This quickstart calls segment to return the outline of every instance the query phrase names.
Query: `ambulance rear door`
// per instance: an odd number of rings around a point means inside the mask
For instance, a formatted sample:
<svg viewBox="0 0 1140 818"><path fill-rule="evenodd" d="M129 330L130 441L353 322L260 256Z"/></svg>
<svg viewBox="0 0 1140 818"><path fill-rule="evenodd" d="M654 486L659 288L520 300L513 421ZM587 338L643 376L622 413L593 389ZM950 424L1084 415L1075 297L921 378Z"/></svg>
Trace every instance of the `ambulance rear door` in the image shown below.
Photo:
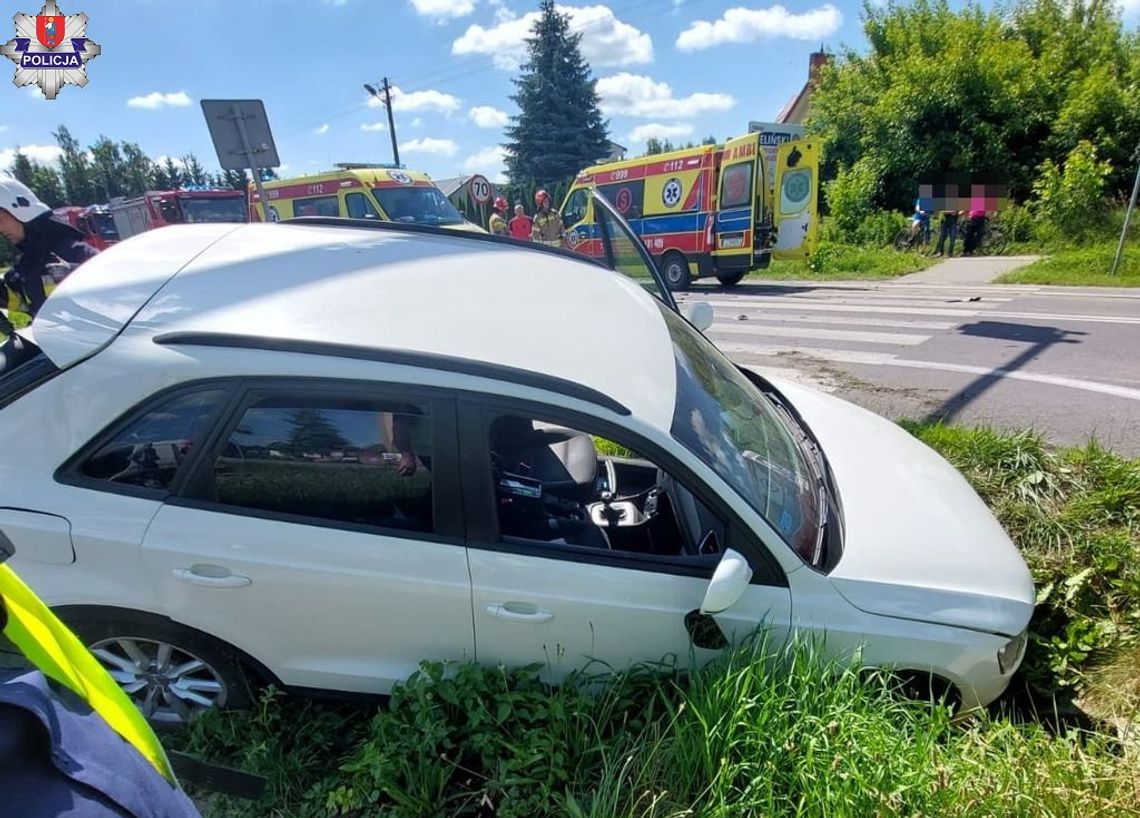
<svg viewBox="0 0 1140 818"><path fill-rule="evenodd" d="M753 266L756 212L755 204L758 199L758 187L762 182L759 169L759 133L752 133L747 135L726 141L721 158L718 186L717 210L714 225L713 250L718 269L745 271Z"/></svg>
<svg viewBox="0 0 1140 818"><path fill-rule="evenodd" d="M815 139L800 139L781 144L778 148L774 186L773 221L777 231L777 240L772 252L775 259L800 259L808 257L816 247L818 226L819 142Z"/></svg>

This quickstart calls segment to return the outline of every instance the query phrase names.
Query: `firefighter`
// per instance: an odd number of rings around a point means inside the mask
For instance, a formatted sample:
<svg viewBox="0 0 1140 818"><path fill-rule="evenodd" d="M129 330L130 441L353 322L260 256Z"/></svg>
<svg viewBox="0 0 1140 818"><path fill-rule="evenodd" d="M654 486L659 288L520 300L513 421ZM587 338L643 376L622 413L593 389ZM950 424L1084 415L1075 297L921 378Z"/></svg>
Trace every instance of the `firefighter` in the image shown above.
<svg viewBox="0 0 1140 818"><path fill-rule="evenodd" d="M0 815L40 818L65 814L79 818L200 818L198 811L179 787L162 746L140 712L97 660L6 565L0 565L0 631L35 668L0 672ZM13 551L6 537L0 539L0 563Z"/></svg>
<svg viewBox="0 0 1140 818"><path fill-rule="evenodd" d="M534 241L548 246L561 247L564 227L560 214L551 209L551 198L545 190L540 190L535 193L536 214L533 219L532 236Z"/></svg>
<svg viewBox="0 0 1140 818"><path fill-rule="evenodd" d="M34 317L46 299L43 277L47 272L48 265L55 256L70 264L77 265L98 253L94 248L84 242L82 234L70 225L55 219L50 208L22 183L10 176L0 176L0 234L11 242L19 253L17 261L4 278L4 284L24 300L29 315ZM0 313L0 332L12 336L13 328L6 316Z"/></svg>
<svg viewBox="0 0 1140 818"><path fill-rule="evenodd" d="M505 236L509 235L508 224L505 216L508 206L507 200L501 196L497 196L494 200L492 213L489 219L488 227L490 232L494 235Z"/></svg>

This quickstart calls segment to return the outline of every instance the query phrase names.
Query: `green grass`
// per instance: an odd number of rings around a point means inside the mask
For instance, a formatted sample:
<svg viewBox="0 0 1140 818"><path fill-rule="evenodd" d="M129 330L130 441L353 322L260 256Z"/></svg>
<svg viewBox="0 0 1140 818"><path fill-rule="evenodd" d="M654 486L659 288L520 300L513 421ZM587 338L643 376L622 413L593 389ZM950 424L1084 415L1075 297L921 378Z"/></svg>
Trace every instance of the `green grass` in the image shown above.
<svg viewBox="0 0 1140 818"><path fill-rule="evenodd" d="M769 268L751 273L747 280L836 280L893 278L922 270L939 260L913 252L900 252L890 248L873 248L823 242L811 260L774 260Z"/></svg>
<svg viewBox="0 0 1140 818"><path fill-rule="evenodd" d="M1118 243L1114 242L1100 242L1090 247L1057 249L1048 256L1030 265L1007 273L998 279L999 283L1049 284L1058 285L1135 287L1140 286L1140 247L1133 241L1125 246L1119 271L1116 276L1109 275Z"/></svg>
<svg viewBox="0 0 1140 818"><path fill-rule="evenodd" d="M259 805L198 793L205 816L239 816L543 816L652 818L766 816L1120 816L1140 814L1140 748L1104 731L1051 734L1015 709L955 719L947 708L898 697L888 679L826 662L811 643L775 652L759 641L698 672L661 675L642 669L618 676L602 689L594 678L552 689L536 679L533 668L516 671L429 663L382 707L320 704L269 692L251 713L211 713L171 741L197 756L268 776L270 793ZM960 468L1005 526L1031 566L1040 598L1023 673L1013 686L1034 691L1038 707L1066 709L1073 701L1116 726L1136 721L1140 695L1140 461L1122 459L1094 444L1078 449L1052 450L1035 434L903 424Z"/></svg>

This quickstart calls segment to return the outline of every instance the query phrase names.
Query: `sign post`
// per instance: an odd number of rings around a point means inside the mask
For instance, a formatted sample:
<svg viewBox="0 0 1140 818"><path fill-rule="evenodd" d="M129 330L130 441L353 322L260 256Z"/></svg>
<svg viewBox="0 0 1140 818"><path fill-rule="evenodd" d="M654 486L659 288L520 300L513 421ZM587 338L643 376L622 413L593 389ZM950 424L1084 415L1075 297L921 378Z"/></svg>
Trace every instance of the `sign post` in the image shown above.
<svg viewBox="0 0 1140 818"><path fill-rule="evenodd" d="M261 179L261 168L279 168L280 161L262 100L202 100L201 104L222 170L250 169L267 221L271 220L269 202Z"/></svg>
<svg viewBox="0 0 1140 818"><path fill-rule="evenodd" d="M782 144L793 140L802 138L805 134L804 126L789 123L749 122L749 133L760 132L760 147L765 156L766 181L770 188L774 185L774 176L776 168L778 147Z"/></svg>
<svg viewBox="0 0 1140 818"><path fill-rule="evenodd" d="M1127 211L1126 212L1121 235L1118 245L1110 275L1117 275L1132 214L1135 208L1137 200L1138 192L1140 192L1140 166L1138 166L1136 178ZM1140 162L1140 145L1134 153L1134 159Z"/></svg>

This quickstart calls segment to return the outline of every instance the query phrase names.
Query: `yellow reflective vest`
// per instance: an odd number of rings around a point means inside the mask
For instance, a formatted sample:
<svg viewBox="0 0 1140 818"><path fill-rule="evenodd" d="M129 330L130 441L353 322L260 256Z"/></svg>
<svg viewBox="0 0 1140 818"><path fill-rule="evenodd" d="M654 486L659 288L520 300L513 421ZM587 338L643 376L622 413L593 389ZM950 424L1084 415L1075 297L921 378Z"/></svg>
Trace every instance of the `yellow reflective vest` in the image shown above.
<svg viewBox="0 0 1140 818"><path fill-rule="evenodd" d="M7 565L0 565L0 593L8 617L3 633L28 660L46 676L65 686L81 697L112 729L133 746L169 781L176 782L164 749L142 714L103 667L79 640Z"/></svg>
<svg viewBox="0 0 1140 818"><path fill-rule="evenodd" d="M493 212L489 219L489 232L495 235L508 235L508 224L504 217L497 212Z"/></svg>

